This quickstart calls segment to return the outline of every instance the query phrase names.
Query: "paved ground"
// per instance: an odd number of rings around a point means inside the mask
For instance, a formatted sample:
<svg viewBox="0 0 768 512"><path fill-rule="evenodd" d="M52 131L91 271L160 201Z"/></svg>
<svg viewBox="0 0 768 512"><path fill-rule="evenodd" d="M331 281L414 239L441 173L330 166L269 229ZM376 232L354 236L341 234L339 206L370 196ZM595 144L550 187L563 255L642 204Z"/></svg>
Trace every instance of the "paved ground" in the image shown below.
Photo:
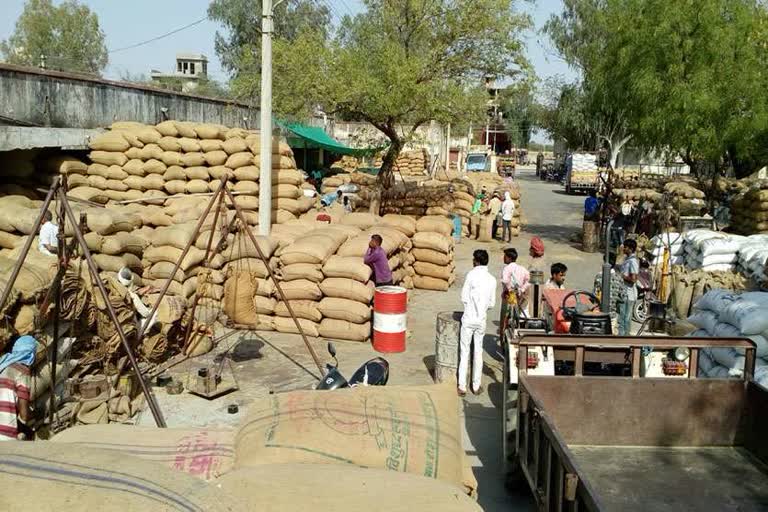
<svg viewBox="0 0 768 512"><path fill-rule="evenodd" d="M242 332L222 343L213 354L175 367L174 373L179 376L191 374L206 361L214 360L217 354L232 347L232 369L242 389L212 402L187 394L171 397L160 391L157 396L169 426L237 424L247 411L248 404L270 392L312 387L318 372L298 336L275 333ZM600 255L582 253L579 245L569 242L581 226L583 197L565 195L560 186L539 181L531 170L518 170L522 191L522 206L525 223L524 232L510 244L522 254L527 254L530 238L537 235L544 239L547 263L562 262L569 266L568 281L571 287L591 289L593 279L600 266ZM488 391L479 397L468 396L464 401L466 431L465 446L479 484L480 503L486 511L533 510L531 498L510 497L502 487L501 430L499 410L501 393L501 366L497 352L496 320L499 315L498 308L489 315L489 324L485 341L484 385ZM496 242L487 244L464 242L456 249L457 281L448 292L411 291L409 305L409 336L406 353L387 355L391 368L390 384L427 384L432 382L430 372L434 359L435 316L438 312L461 310L459 297L464 275L471 267L471 254L475 248L486 248L491 254L491 270L496 276L501 272L503 244ZM375 353L368 344L337 342L337 350L342 372L348 375ZM234 416L226 413L230 403L240 404L240 412ZM314 343L323 361L326 355L323 341ZM141 424L152 424L152 416L145 412L140 420Z"/></svg>

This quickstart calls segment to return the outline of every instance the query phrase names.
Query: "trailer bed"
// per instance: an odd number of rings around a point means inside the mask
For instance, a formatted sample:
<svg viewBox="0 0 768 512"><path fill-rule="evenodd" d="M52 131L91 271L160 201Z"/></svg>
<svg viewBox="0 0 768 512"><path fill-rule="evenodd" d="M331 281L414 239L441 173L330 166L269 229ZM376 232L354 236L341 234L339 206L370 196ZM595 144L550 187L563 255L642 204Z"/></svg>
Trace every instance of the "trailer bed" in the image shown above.
<svg viewBox="0 0 768 512"><path fill-rule="evenodd" d="M768 467L751 455L748 451L738 447L640 447L568 445L582 476L590 481L606 511L644 512L650 510L699 511L732 511L747 512L768 510Z"/></svg>

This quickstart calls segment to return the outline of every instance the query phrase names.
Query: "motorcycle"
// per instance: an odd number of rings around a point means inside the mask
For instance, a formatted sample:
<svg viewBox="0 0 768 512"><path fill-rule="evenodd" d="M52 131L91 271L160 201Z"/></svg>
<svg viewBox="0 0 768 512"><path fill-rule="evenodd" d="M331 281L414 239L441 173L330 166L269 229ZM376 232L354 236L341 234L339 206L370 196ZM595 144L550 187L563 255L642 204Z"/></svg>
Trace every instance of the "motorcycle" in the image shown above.
<svg viewBox="0 0 768 512"><path fill-rule="evenodd" d="M327 371L320 383L314 388L318 390L332 390L350 387L363 386L383 386L387 384L389 375L389 363L384 358L378 357L371 359L358 368L349 380L344 377L338 369L338 361L336 357L336 348L330 341L327 346L328 351L333 360L333 364L327 362L326 367Z"/></svg>
<svg viewBox="0 0 768 512"><path fill-rule="evenodd" d="M647 319L650 302L657 300L653 291L653 278L648 261L644 259L640 259L640 270L637 277L636 287L637 293L637 299L634 305L632 313L632 317L635 322L642 323Z"/></svg>

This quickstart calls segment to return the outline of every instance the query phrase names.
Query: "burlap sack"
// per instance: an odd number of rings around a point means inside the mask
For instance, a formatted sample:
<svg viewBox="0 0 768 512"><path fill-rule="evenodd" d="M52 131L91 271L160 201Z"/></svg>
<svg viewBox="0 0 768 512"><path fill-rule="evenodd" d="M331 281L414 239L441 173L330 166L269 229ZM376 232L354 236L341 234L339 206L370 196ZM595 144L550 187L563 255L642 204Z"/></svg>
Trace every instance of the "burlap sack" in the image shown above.
<svg viewBox="0 0 768 512"><path fill-rule="evenodd" d="M416 231L417 224L415 219L403 215L391 214L387 214L382 217L381 224L392 227L400 231L408 237L412 237Z"/></svg>
<svg viewBox="0 0 768 512"><path fill-rule="evenodd" d="M22 237L18 235L4 231L0 231L0 248L9 249L14 249L20 242Z"/></svg>
<svg viewBox="0 0 768 512"><path fill-rule="evenodd" d="M225 140L236 137L243 138L243 139L252 133L242 128L236 127L231 128L225 129L224 136Z"/></svg>
<svg viewBox="0 0 768 512"><path fill-rule="evenodd" d="M153 427L114 425L82 425L66 429L52 438L52 443L66 443L76 449L83 448L104 450L154 462L174 471L179 471L204 480L213 480L230 471L234 464L234 430L221 428L179 429L160 429Z"/></svg>
<svg viewBox="0 0 768 512"><path fill-rule="evenodd" d="M444 217L436 216L426 216L419 219L416 224L416 232L428 232L439 233L447 237L451 236L453 229L453 225L451 221Z"/></svg>
<svg viewBox="0 0 768 512"><path fill-rule="evenodd" d="M153 143L157 143L163 136L153 127L148 126L144 126L136 129L131 130L136 137L145 144Z"/></svg>
<svg viewBox="0 0 768 512"><path fill-rule="evenodd" d="M301 172L295 169L272 169L272 180L273 184L277 184L294 185L299 186L304 182L304 178Z"/></svg>
<svg viewBox="0 0 768 512"><path fill-rule="evenodd" d="M167 165L163 162L157 159L153 158L144 162L143 167L142 167L145 175L157 174L158 175L163 175L167 169Z"/></svg>
<svg viewBox="0 0 768 512"><path fill-rule="evenodd" d="M422 289L438 291L447 291L450 285L449 281L432 277L417 275L412 276L413 282L413 286L418 289Z"/></svg>
<svg viewBox="0 0 768 512"><path fill-rule="evenodd" d="M340 340L363 342L367 341L371 335L371 327L370 322L361 323L359 324L331 318L324 318L320 324L319 329L320 335L325 338Z"/></svg>
<svg viewBox="0 0 768 512"><path fill-rule="evenodd" d="M152 265L144 271L143 277L154 280L161 279L167 279L172 276L173 280L183 284L185 280L185 273L181 269L177 270L175 274L171 274L176 264L170 262L162 261Z"/></svg>
<svg viewBox="0 0 768 512"><path fill-rule="evenodd" d="M279 332L286 333L299 334L299 331L294 320L295 319L277 316L273 319L275 330ZM317 323L303 318L298 318L298 321L304 334L308 336L317 337L319 336L318 327Z"/></svg>
<svg viewBox="0 0 768 512"><path fill-rule="evenodd" d="M346 299L359 302L367 305L372 301L374 292L373 288L355 280L340 278L327 278L320 283L320 289L325 296Z"/></svg>
<svg viewBox="0 0 768 512"><path fill-rule="evenodd" d="M142 189L146 191L149 190L155 190L159 191L164 190L165 182L160 174L148 174L142 178Z"/></svg>
<svg viewBox="0 0 768 512"><path fill-rule="evenodd" d="M232 137L227 139L222 143L221 147L227 154L231 155L236 153L248 151L248 147L244 139L240 137Z"/></svg>
<svg viewBox="0 0 768 512"><path fill-rule="evenodd" d="M182 168L183 176L182 178L176 178L179 179L198 179L208 181L210 178L207 167L203 166L189 166L185 168Z"/></svg>
<svg viewBox="0 0 768 512"><path fill-rule="evenodd" d="M446 254L450 253L453 248L453 239L447 236L432 232L417 232L412 238L412 243L415 248L430 249Z"/></svg>
<svg viewBox="0 0 768 512"><path fill-rule="evenodd" d="M107 188L107 179L101 176L91 175L87 177L88 184L89 186L103 190Z"/></svg>
<svg viewBox="0 0 768 512"><path fill-rule="evenodd" d="M181 152L182 147L178 139L174 137L164 136L157 143L159 147L168 152Z"/></svg>
<svg viewBox="0 0 768 512"><path fill-rule="evenodd" d="M303 195L303 190L295 185L283 184L273 184L271 191L273 199L279 198L292 199L297 199ZM355 214L348 214L351 215L357 215Z"/></svg>
<svg viewBox="0 0 768 512"><path fill-rule="evenodd" d="M223 164L227 167L234 170L235 169L246 166L254 165L258 162L255 162L253 153L248 152L239 152L228 156L226 163L222 162L217 164L210 164L213 165L218 165Z"/></svg>
<svg viewBox="0 0 768 512"><path fill-rule="evenodd" d="M81 174L85 174L87 171L88 165L77 158L67 155L55 155L45 159L42 163L42 168L54 174L64 174L68 175Z"/></svg>
<svg viewBox="0 0 768 512"><path fill-rule="evenodd" d="M273 153L272 158L272 169L295 169L296 167L295 161L292 156L282 155L277 155Z"/></svg>
<svg viewBox="0 0 768 512"><path fill-rule="evenodd" d="M361 258L353 257L331 256L323 266L322 270L325 277L332 277L352 279L364 283L370 279L372 272L371 268L363 262Z"/></svg>
<svg viewBox="0 0 768 512"><path fill-rule="evenodd" d="M235 197L235 203L245 210L257 211L259 207L259 200L258 196L254 195L239 195Z"/></svg>
<svg viewBox="0 0 768 512"><path fill-rule="evenodd" d="M304 263L298 263L296 264L286 265L280 269L280 275L283 281L291 281L299 279L305 279L317 283L321 282L324 278L320 265Z"/></svg>
<svg viewBox="0 0 768 512"><path fill-rule="evenodd" d="M341 244L346 240L347 236L341 231L330 228L325 228L315 229L285 248L281 254L280 258L282 263L286 265L294 263L308 263L321 264L334 254Z"/></svg>
<svg viewBox="0 0 768 512"><path fill-rule="evenodd" d="M68 174L67 184L69 188L75 188L79 186L88 186L87 176L82 175L78 174Z"/></svg>
<svg viewBox="0 0 768 512"><path fill-rule="evenodd" d="M167 120L160 123L155 126L156 130L162 135L172 137L178 137L179 135L175 122L171 120Z"/></svg>
<svg viewBox="0 0 768 512"><path fill-rule="evenodd" d="M152 159L160 160L164 151L159 145L155 144L147 144L141 151L139 158L144 161L148 161ZM131 156L129 158L135 158L137 157Z"/></svg>
<svg viewBox="0 0 768 512"><path fill-rule="evenodd" d="M421 276L430 277L448 281L454 276L454 269L453 265L439 265L421 261L417 261L412 265L416 273Z"/></svg>
<svg viewBox="0 0 768 512"><path fill-rule="evenodd" d="M144 176L145 172L143 166L143 161L138 159L131 159L121 168L129 175L140 176Z"/></svg>
<svg viewBox="0 0 768 512"><path fill-rule="evenodd" d="M203 153L197 152L193 152L189 153L185 153L181 155L181 161L183 166L187 167L191 167L202 166L206 165L206 160ZM207 177L207 171L206 174Z"/></svg>
<svg viewBox="0 0 768 512"><path fill-rule="evenodd" d="M257 277L251 272L234 272L226 281L224 287L224 312L233 323L245 325L254 325L258 323L260 314L257 310L255 299L258 286ZM262 304L261 310L264 311L264 305ZM264 313L268 315L272 311Z"/></svg>
<svg viewBox="0 0 768 512"><path fill-rule="evenodd" d="M271 149L273 155L280 154L288 156L292 156L293 152L288 144L277 139L273 138ZM255 154L261 154L261 149L260 140L258 135L248 135L245 139L251 151Z"/></svg>
<svg viewBox="0 0 768 512"><path fill-rule="evenodd" d="M343 298L325 297L319 303L318 308L324 317L347 321L356 324L361 324L369 321L371 317L371 311L369 306L360 302Z"/></svg>
<svg viewBox="0 0 768 512"><path fill-rule="evenodd" d="M240 258L242 259L235 260L225 265L225 270L229 270L230 272L239 271L247 271L256 274L258 277L263 279L268 277L269 273L265 264L260 258Z"/></svg>
<svg viewBox="0 0 768 512"><path fill-rule="evenodd" d="M182 158L182 153L175 151L164 151L160 159L166 166L176 165L179 166L185 166L184 160Z"/></svg>
<svg viewBox="0 0 768 512"><path fill-rule="evenodd" d="M201 141L191 138L183 137L178 139L179 146L180 146L182 151L186 153L201 152Z"/></svg>
<svg viewBox="0 0 768 512"><path fill-rule="evenodd" d="M128 177L128 173L124 171L121 167L116 165L108 166L105 177L109 180L122 180Z"/></svg>
<svg viewBox="0 0 768 512"><path fill-rule="evenodd" d="M197 135L200 139L208 139L213 140L217 139L224 140L224 133L226 130L223 126L215 124L205 123L197 123L194 127L195 131Z"/></svg>
<svg viewBox="0 0 768 512"><path fill-rule="evenodd" d="M195 130L196 123L185 121L175 121L176 128L180 136L190 138L196 138L197 134Z"/></svg>
<svg viewBox="0 0 768 512"><path fill-rule="evenodd" d="M280 283L279 285L287 300L304 300L319 301L322 297L322 293L317 283L302 279L293 281ZM275 295L280 298L279 294Z"/></svg>
<svg viewBox="0 0 768 512"><path fill-rule="evenodd" d="M216 139L203 139L199 141L199 149L195 151L201 151L204 153L215 151L222 150L223 141Z"/></svg>
<svg viewBox="0 0 768 512"><path fill-rule="evenodd" d="M209 191L209 185L208 181L204 180L196 179L192 179L186 183L185 192L188 193L204 193Z"/></svg>
<svg viewBox="0 0 768 512"><path fill-rule="evenodd" d="M122 133L111 131L98 135L88 143L90 149L99 151L118 152L123 152L130 148L131 144L125 138Z"/></svg>
<svg viewBox="0 0 768 512"><path fill-rule="evenodd" d="M143 267L140 259L136 256L132 254L127 253L120 256L112 256L104 254L94 254L93 259L99 269L103 271L118 272L124 267L127 267L140 274Z"/></svg>
<svg viewBox="0 0 768 512"><path fill-rule="evenodd" d="M114 451L72 446L66 443L40 442L1 443L0 457L4 462L3 482L6 489L36 489L40 482L45 482L44 491L38 492L5 492L0 499L0 508L7 510L22 510L26 509L49 510L60 509L64 503L67 510L82 512L93 510L139 512L150 510L200 510L223 511L248 510L245 504L197 478L167 469L160 464ZM191 450L183 454L188 464L200 464L204 461L196 457L194 445L183 445Z"/></svg>
<svg viewBox="0 0 768 512"><path fill-rule="evenodd" d="M106 180L105 186L105 190L123 192L129 190L129 187L120 180L109 179L111 180Z"/></svg>
<svg viewBox="0 0 768 512"><path fill-rule="evenodd" d="M180 194L185 193L186 189L187 182L184 180L173 180L169 181L165 181L164 188L169 194Z"/></svg>
<svg viewBox="0 0 768 512"><path fill-rule="evenodd" d="M141 256L144 249L147 245L147 241L128 232L119 232L114 235L105 237L101 247L101 252L112 255L118 255L126 252Z"/></svg>
<svg viewBox="0 0 768 512"><path fill-rule="evenodd" d="M166 246L161 247L148 247L143 254L143 258L149 262L154 263L165 261L173 263L179 260L183 250L174 247ZM180 268L185 271L188 269L198 265L204 260L205 252L192 246L182 262Z"/></svg>
<svg viewBox="0 0 768 512"><path fill-rule="evenodd" d="M309 320L313 322L320 322L322 319L322 314L318 308L318 302L307 300L290 300L289 303L293 312L297 317ZM282 302L278 302L274 310L275 315L282 317L289 317L291 316L286 305L286 303L281 301Z"/></svg>
<svg viewBox="0 0 768 512"><path fill-rule="evenodd" d="M204 157L208 165L212 167L217 166L224 165L228 157L227 153L221 150L217 150L204 153Z"/></svg>
<svg viewBox="0 0 768 512"><path fill-rule="evenodd" d="M430 263L437 265L453 265L454 257L452 252L447 254L442 252L436 251L429 249L424 249L414 248L411 253L417 261L420 261Z"/></svg>
<svg viewBox="0 0 768 512"><path fill-rule="evenodd" d="M258 181L260 175L259 168L252 165L237 168L234 172L235 179L243 181Z"/></svg>
<svg viewBox="0 0 768 512"><path fill-rule="evenodd" d="M235 192L256 195L259 193L259 184L254 181L238 181L232 189Z"/></svg>
<svg viewBox="0 0 768 512"><path fill-rule="evenodd" d="M266 464L295 463L347 464L405 472L442 480L470 491L476 487L476 481L466 478L458 398L453 382L441 385L400 387L359 387L326 393L315 391L298 391L273 395L253 403L248 417L243 423L236 437L236 469Z"/></svg>
<svg viewBox="0 0 768 512"><path fill-rule="evenodd" d="M174 165L167 168L163 175L163 179L167 182L167 181L178 180L187 180L187 175L186 171L183 167ZM207 170L206 172L206 178L207 176Z"/></svg>
<svg viewBox="0 0 768 512"><path fill-rule="evenodd" d="M109 169L109 165L106 165L98 163L93 163L88 166L86 173L89 177L92 176L100 176L106 178Z"/></svg>
<svg viewBox="0 0 768 512"><path fill-rule="evenodd" d="M124 153L103 151L98 150L89 152L89 157L92 162L104 165L117 165L122 166L126 164L129 158Z"/></svg>

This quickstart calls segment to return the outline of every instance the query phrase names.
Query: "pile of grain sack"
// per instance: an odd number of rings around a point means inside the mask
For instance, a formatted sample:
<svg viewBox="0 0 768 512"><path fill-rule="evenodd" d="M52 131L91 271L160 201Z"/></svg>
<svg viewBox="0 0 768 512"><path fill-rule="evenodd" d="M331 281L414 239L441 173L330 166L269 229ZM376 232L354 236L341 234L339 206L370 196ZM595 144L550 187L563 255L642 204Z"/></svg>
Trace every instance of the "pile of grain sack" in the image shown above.
<svg viewBox="0 0 768 512"><path fill-rule="evenodd" d="M768 305L768 292L755 292L735 293L729 290L713 289L707 293L696 302L688 321L698 328L690 336L705 337L747 337L756 345L756 357L755 380L763 386L768 386ZM743 376L745 361L744 350L731 348L712 348L702 350L699 357L699 375L716 378L739 377Z"/></svg>
<svg viewBox="0 0 768 512"><path fill-rule="evenodd" d="M451 235L453 228L452 223L443 216L426 216L419 219L416 223L416 232L412 237L413 249L414 268L413 284L415 288L433 290L446 291L455 282L454 241Z"/></svg>
<svg viewBox="0 0 768 512"><path fill-rule="evenodd" d="M744 235L759 234L768 234L768 182L763 182L755 185L746 192L738 195L734 198L731 204L731 220L730 224L734 231Z"/></svg>
<svg viewBox="0 0 768 512"><path fill-rule="evenodd" d="M394 167L395 174L400 174L404 176L420 176L425 175L430 158L426 149L420 149L418 150L410 150L402 151L398 156L395 162ZM383 162L381 155L374 162L374 167L380 168Z"/></svg>

